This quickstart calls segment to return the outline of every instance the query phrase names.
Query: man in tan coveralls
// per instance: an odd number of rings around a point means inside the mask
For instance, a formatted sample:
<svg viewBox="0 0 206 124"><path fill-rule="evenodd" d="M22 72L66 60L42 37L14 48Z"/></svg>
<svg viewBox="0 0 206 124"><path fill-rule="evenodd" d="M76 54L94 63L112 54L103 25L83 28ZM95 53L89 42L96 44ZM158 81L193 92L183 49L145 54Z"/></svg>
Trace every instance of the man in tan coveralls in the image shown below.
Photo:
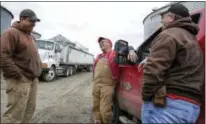
<svg viewBox="0 0 206 124"><path fill-rule="evenodd" d="M20 13L20 21L14 22L12 26L3 33L1 37L1 68L3 71L3 75L6 81L6 85L7 85L6 89L7 99L8 97L7 109L2 118L2 123L29 123L35 111L36 105L36 98L38 79L41 73L41 63L37 48L36 47L34 39L30 34L34 27L36 22L41 20L37 18L35 13L32 10L26 9Z"/></svg>
<svg viewBox="0 0 206 124"><path fill-rule="evenodd" d="M99 54L95 61L94 65L94 69L93 88L93 109L94 123L111 123L112 119L112 98L115 86L116 81L118 80L119 74L119 65L115 63L114 59L115 59L116 54L112 49L112 43L109 39L101 37L98 40L100 47L103 52L102 54ZM130 51L128 57L128 59L134 62L136 61L137 57L137 56L134 50L130 46Z"/></svg>

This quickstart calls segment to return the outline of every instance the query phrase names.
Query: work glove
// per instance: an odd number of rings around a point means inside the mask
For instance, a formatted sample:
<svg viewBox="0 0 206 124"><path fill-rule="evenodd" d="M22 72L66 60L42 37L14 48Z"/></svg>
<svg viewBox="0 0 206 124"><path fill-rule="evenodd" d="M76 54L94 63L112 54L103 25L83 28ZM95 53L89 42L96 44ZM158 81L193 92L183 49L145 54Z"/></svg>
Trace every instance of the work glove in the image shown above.
<svg viewBox="0 0 206 124"><path fill-rule="evenodd" d="M153 102L155 106L160 107L164 107L162 108L166 107L167 102L167 98L166 100L167 96L166 85L164 85L158 89L154 97Z"/></svg>

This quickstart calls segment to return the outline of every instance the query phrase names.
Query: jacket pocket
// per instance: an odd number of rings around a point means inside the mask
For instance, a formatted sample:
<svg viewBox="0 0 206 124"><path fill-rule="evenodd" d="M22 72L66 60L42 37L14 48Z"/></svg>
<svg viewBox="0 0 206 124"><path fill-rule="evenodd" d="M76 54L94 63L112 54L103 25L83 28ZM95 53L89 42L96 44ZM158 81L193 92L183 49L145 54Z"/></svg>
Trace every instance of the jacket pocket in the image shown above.
<svg viewBox="0 0 206 124"><path fill-rule="evenodd" d="M29 72L33 75L31 76L38 77L41 75L41 68L40 61L38 60L35 59L37 58L30 58L29 61L28 65L30 66L28 68Z"/></svg>

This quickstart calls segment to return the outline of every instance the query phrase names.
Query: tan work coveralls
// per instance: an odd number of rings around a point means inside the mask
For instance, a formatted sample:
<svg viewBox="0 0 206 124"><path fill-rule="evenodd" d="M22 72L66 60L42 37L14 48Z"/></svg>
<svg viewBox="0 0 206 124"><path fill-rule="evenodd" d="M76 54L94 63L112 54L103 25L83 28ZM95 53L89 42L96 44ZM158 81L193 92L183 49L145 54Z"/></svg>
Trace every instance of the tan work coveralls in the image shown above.
<svg viewBox="0 0 206 124"><path fill-rule="evenodd" d="M99 59L96 65L95 70L93 82L93 93L92 91L93 99L93 113L94 121L101 121L101 123L111 123L112 119L112 100L115 84L115 82L112 77L112 73L110 68L108 59L106 58L103 58Z"/></svg>
<svg viewBox="0 0 206 124"><path fill-rule="evenodd" d="M4 113L1 121L3 122L1 123L29 123L35 111L36 105L36 96L37 90L38 78L36 78L33 80L27 78L23 76L23 79L21 80L10 79L6 79L6 92L8 101L7 105L7 109L5 113Z"/></svg>

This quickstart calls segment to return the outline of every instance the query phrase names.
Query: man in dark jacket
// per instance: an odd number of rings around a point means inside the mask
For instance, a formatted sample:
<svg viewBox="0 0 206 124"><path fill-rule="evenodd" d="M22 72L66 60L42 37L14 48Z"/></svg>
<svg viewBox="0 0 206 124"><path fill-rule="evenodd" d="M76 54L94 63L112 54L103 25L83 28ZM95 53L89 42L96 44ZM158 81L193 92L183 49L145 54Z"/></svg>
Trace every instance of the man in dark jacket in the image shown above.
<svg viewBox="0 0 206 124"><path fill-rule="evenodd" d="M181 4L177 3L172 5L171 5L169 9L161 14L163 26L163 31L156 37L152 43L151 52L147 59L144 68L144 84L142 92L142 96L144 101L142 108L142 122L145 123L195 123L199 115L200 111L200 101L202 93L201 89L204 79L203 56L197 40L196 36L199 30L198 25L192 22L188 9ZM160 98L156 97L157 92L161 92L160 89L164 89L165 95L161 96L165 98L165 103L160 107L154 102Z"/></svg>
<svg viewBox="0 0 206 124"><path fill-rule="evenodd" d="M36 106L36 98L38 79L41 73L41 63L37 48L36 47L35 42L33 38L30 34L32 31L37 21L41 21L36 17L36 14L32 10L26 9L20 13L20 21L14 22L14 24L2 34L1 39L1 69L3 70L3 74L6 81L6 91L8 98L7 111L3 115L2 119L2 123L28 123L31 119L34 113Z"/></svg>

